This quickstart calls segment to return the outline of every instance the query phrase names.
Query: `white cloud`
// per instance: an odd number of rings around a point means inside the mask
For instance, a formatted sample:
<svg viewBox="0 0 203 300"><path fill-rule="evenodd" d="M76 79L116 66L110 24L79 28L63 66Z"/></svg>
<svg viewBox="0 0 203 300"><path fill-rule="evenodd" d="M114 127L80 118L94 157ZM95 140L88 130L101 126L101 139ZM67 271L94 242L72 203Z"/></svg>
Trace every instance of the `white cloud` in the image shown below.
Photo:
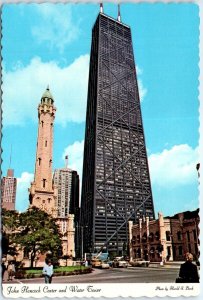
<svg viewBox="0 0 203 300"><path fill-rule="evenodd" d="M48 84L55 100L55 105L57 109L55 122L64 126L69 121L80 123L85 121L88 83L89 63L89 55L82 55L76 59L72 64L62 68L54 61L44 62L38 57L33 58L28 66L23 66L21 62L18 62L13 70L7 72L3 67L3 105L3 125L21 125L30 120L37 122L37 108L42 95ZM143 86L142 82L139 80L140 99L142 100L146 93L146 90Z"/></svg>
<svg viewBox="0 0 203 300"><path fill-rule="evenodd" d="M143 85L142 81L138 78L138 85L139 91L140 101L143 101L144 97L146 96L147 90Z"/></svg>
<svg viewBox="0 0 203 300"><path fill-rule="evenodd" d="M144 101L143 100L147 93L147 89L145 88L141 79L141 75L143 74L143 70L140 68L138 67L140 66L136 66L136 69L138 85L139 91L140 101Z"/></svg>
<svg viewBox="0 0 203 300"><path fill-rule="evenodd" d="M190 146L186 144L178 145L173 146L170 150L164 150L160 153L152 154L149 157L149 164L152 183L158 186L171 189L169 188L175 187L179 185L186 185L191 184L198 180L197 177L196 164L199 158L198 148L194 149L190 147Z"/></svg>
<svg viewBox="0 0 203 300"><path fill-rule="evenodd" d="M59 67L55 61L47 62L42 62L40 58L36 57L31 60L30 64L24 67L20 66L10 72L3 71L3 125L19 125L31 120L36 121L37 119L37 108L42 95L49 83L50 87L50 91L51 91L55 101L55 105L57 109L55 122L64 125L68 122L71 121L79 123L85 121L86 108L88 79L89 63L89 55L83 55L78 58L70 65L63 68Z"/></svg>
<svg viewBox="0 0 203 300"><path fill-rule="evenodd" d="M36 6L36 13L38 14L40 21L38 25L32 28L32 34L36 40L40 43L45 43L52 48L56 47L61 52L63 52L65 47L78 37L79 33L79 28L75 20L73 22L72 14L72 10L70 5L58 4L59 5L42 4Z"/></svg>
<svg viewBox="0 0 203 300"><path fill-rule="evenodd" d="M29 200L29 194L28 189L30 186L31 181L33 181L34 175L30 173L26 172L21 173L21 177L17 178L17 187L16 204L16 209L20 211L23 211L27 209L28 208Z"/></svg>

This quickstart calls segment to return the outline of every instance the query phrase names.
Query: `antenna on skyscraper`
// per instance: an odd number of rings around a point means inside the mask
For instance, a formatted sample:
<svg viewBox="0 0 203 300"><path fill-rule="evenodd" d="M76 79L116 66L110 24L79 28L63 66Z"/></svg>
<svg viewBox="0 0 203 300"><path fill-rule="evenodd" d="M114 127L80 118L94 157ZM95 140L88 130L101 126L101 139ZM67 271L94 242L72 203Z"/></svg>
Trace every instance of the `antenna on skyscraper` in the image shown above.
<svg viewBox="0 0 203 300"><path fill-rule="evenodd" d="M103 3L100 3L100 13L103 13Z"/></svg>
<svg viewBox="0 0 203 300"><path fill-rule="evenodd" d="M11 166L12 152L12 143L11 145L10 157L9 162L9 170Z"/></svg>
<svg viewBox="0 0 203 300"><path fill-rule="evenodd" d="M121 22L121 18L120 9L120 4L118 4L118 15L117 19L120 23Z"/></svg>
<svg viewBox="0 0 203 300"><path fill-rule="evenodd" d="M65 168L68 168L68 155L66 155L65 158Z"/></svg>

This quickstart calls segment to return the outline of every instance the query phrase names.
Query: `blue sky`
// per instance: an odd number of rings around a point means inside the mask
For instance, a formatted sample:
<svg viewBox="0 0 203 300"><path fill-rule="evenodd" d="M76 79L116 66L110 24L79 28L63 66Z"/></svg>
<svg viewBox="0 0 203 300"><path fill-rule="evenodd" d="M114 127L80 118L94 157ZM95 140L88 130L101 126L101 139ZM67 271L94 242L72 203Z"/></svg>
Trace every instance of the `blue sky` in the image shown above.
<svg viewBox="0 0 203 300"><path fill-rule="evenodd" d="M18 179L17 198L16 208L21 211L25 210L28 206L28 188L33 177L36 150L37 128L37 106L44 91L49 83L57 107L54 136L54 168L64 167L64 155L69 154L69 166L75 169L82 175L82 165L89 65L89 57L91 42L91 29L99 11L99 4L17 4L8 4L3 6L2 18L3 24L2 54L3 58L3 161L2 170L4 176L9 165L10 151L12 143L12 157L11 166L15 171L15 175ZM199 51L198 47L199 39L199 10L197 5L191 3L179 4L144 3L140 4L121 4L121 20L132 28L133 45L138 76L143 120L148 155L154 202L156 212L161 211L167 216L181 211L196 209L198 205L198 181L196 169L196 164L199 159L198 150L199 132L198 69ZM116 18L117 14L117 6L113 4L104 4L104 13Z"/></svg>

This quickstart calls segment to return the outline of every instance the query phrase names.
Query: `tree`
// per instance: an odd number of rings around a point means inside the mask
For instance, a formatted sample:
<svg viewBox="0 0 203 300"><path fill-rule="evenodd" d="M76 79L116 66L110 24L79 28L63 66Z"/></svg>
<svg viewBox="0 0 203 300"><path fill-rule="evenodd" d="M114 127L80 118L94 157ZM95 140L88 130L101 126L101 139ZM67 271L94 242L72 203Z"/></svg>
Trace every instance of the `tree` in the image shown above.
<svg viewBox="0 0 203 300"><path fill-rule="evenodd" d="M5 210L7 209L2 208L2 229L1 227L2 235L2 241L1 239L2 247L2 254L5 255L10 254L8 255L14 256L12 255L17 255L17 252L15 242L15 233L18 227L19 223L19 214L15 211Z"/></svg>
<svg viewBox="0 0 203 300"><path fill-rule="evenodd" d="M26 212L19 214L19 223L18 230L15 235L14 240L17 245L20 245L20 249L25 249L30 255L31 262L30 267L33 268L34 262L38 253L42 253L50 252L55 259L61 247L61 236L58 225L55 223L55 219L53 219L50 215L36 207L31 207Z"/></svg>

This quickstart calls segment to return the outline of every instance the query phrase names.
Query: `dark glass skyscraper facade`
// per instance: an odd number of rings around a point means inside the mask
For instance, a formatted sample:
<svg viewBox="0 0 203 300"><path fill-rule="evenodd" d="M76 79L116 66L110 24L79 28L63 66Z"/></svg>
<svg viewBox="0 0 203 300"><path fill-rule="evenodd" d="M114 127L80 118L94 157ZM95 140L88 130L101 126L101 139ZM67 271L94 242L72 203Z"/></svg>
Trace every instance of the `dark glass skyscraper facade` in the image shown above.
<svg viewBox="0 0 203 300"><path fill-rule="evenodd" d="M128 220L136 222L144 215L154 219L154 211L147 157L142 121L138 88L132 43L131 32L129 27L100 12L92 31L92 39L90 63L86 123L81 204L81 218L84 236L84 252L97 251L104 249L119 254L123 253L128 243Z"/></svg>

